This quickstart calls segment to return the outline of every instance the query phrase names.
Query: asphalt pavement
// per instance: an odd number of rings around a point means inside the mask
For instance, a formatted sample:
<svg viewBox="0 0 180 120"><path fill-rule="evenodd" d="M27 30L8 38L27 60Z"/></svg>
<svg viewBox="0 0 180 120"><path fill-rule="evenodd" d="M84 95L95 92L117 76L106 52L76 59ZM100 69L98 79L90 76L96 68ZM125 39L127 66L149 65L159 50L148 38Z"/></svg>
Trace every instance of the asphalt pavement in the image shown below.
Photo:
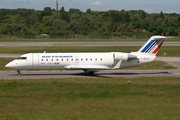
<svg viewBox="0 0 180 120"><path fill-rule="evenodd" d="M120 77L125 78L129 78L129 79L137 77L180 77L180 71L179 69L177 70L106 70L97 72L94 76L89 76L82 71L76 70L78 71L50 71L52 72L46 71L24 71L20 72L23 74L21 76L17 76L17 75L16 71L10 71L12 72L6 71L0 72L0 79L3 80L8 80L31 79L54 79L71 78L111 78L115 77L119 78Z"/></svg>

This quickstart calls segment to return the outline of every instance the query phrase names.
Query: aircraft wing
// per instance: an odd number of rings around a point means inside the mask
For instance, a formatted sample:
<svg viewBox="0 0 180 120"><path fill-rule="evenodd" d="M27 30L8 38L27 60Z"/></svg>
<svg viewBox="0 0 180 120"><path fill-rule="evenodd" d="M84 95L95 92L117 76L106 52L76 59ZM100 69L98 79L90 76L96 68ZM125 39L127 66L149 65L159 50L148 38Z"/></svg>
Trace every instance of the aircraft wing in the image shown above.
<svg viewBox="0 0 180 120"><path fill-rule="evenodd" d="M83 65L78 66L80 65L76 66L65 66L66 69L77 70L102 70L111 69L109 67L101 65L90 65L92 66L85 65L81 66Z"/></svg>

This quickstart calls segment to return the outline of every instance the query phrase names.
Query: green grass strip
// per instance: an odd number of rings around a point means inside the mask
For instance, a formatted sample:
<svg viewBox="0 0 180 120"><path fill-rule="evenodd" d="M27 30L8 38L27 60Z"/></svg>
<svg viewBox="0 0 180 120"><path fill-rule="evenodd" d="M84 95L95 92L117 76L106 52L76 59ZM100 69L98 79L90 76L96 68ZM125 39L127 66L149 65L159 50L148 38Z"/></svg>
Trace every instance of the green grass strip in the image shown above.
<svg viewBox="0 0 180 120"><path fill-rule="evenodd" d="M160 77L154 78L134 78L130 79L122 78L93 78L71 79L58 79L26 80L0 81L0 118L3 120L8 119L45 120L43 119L50 120L55 119L68 120L126 120L130 120L134 119L139 120L178 120L180 117L180 82L180 78Z"/></svg>
<svg viewBox="0 0 180 120"><path fill-rule="evenodd" d="M15 37L11 37L13 38L0 38L0 42L146 42L150 37L146 39L133 39L133 37L130 37L126 39L115 38L117 37L110 39L98 39L82 38L71 38L67 39L59 38L56 39L55 37L55 39L43 37L38 39L39 38L29 39ZM166 42L179 42L180 40L180 38L170 38L166 39Z"/></svg>

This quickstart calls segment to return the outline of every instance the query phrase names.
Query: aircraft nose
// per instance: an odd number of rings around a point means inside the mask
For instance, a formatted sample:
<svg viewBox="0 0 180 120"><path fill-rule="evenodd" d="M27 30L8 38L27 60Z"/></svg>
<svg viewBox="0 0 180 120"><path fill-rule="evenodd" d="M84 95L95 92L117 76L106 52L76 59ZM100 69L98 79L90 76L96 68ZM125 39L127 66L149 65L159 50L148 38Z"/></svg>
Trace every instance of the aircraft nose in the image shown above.
<svg viewBox="0 0 180 120"><path fill-rule="evenodd" d="M13 66L11 62L6 65L5 66L5 67L10 68L14 67Z"/></svg>

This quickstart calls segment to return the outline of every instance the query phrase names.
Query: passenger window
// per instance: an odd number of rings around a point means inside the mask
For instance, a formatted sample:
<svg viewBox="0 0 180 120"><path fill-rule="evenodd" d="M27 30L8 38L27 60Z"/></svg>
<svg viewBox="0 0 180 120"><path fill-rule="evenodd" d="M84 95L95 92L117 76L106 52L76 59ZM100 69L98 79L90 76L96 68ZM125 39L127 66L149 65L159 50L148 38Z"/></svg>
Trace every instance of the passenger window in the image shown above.
<svg viewBox="0 0 180 120"><path fill-rule="evenodd" d="M100 60L102 61L102 57Z"/></svg>
<svg viewBox="0 0 180 120"><path fill-rule="evenodd" d="M55 60L58 61L58 59Z"/></svg>
<svg viewBox="0 0 180 120"><path fill-rule="evenodd" d="M88 59L85 60L88 61Z"/></svg>
<svg viewBox="0 0 180 120"><path fill-rule="evenodd" d="M48 61L48 59L45 60Z"/></svg>
<svg viewBox="0 0 180 120"><path fill-rule="evenodd" d="M53 61L53 59L50 60Z"/></svg>
<svg viewBox="0 0 180 120"><path fill-rule="evenodd" d="M70 60L73 61L73 59Z"/></svg>
<svg viewBox="0 0 180 120"><path fill-rule="evenodd" d="M83 59L80 60L83 61Z"/></svg>
<svg viewBox="0 0 180 120"><path fill-rule="evenodd" d="M97 61L97 58L94 60Z"/></svg>
<svg viewBox="0 0 180 120"><path fill-rule="evenodd" d="M92 61L92 57L90 60Z"/></svg>
<svg viewBox="0 0 180 120"><path fill-rule="evenodd" d="M44 59L40 60L43 61L43 60Z"/></svg>
<svg viewBox="0 0 180 120"><path fill-rule="evenodd" d="M62 60L63 62L63 59Z"/></svg>

